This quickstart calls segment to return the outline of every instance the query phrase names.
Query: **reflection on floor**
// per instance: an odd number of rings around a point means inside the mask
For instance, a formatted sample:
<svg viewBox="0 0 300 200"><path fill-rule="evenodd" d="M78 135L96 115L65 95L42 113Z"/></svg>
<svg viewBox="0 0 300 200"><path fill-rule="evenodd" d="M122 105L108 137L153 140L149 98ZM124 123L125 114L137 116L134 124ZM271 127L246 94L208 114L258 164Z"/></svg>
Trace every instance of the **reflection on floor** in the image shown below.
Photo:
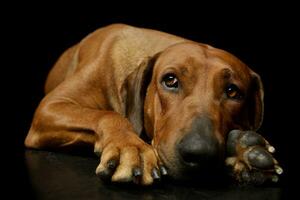
<svg viewBox="0 0 300 200"><path fill-rule="evenodd" d="M25 155L25 159L33 192L37 199L53 199L57 200L62 199L89 199L106 200L104 199L114 200L125 199L136 200L147 200L174 199L178 200L183 199L220 199L224 200L228 199L232 200L237 199L251 199L255 200L262 199L281 199L282 188L278 187L240 187L236 186L206 187L188 184L188 186L183 184L162 183L153 187L143 187L105 184L100 181L94 172L99 161L97 157L72 155L60 153L56 153L44 151L26 150Z"/></svg>

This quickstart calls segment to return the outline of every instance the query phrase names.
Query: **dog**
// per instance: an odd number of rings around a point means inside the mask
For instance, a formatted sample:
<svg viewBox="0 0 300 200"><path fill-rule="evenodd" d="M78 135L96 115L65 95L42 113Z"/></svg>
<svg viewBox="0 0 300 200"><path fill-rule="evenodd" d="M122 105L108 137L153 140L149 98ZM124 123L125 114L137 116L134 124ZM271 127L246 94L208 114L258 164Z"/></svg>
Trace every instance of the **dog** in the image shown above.
<svg viewBox="0 0 300 200"><path fill-rule="evenodd" d="M276 182L282 169L272 154L275 150L257 131L263 121L263 87L260 77L245 64L230 53L213 47L163 32L120 24L113 24L99 29L85 37L82 41L65 51L49 73L45 86L45 96L37 108L28 134L25 140L25 146L29 148L57 150L72 150L93 147L96 155L100 156L100 163L95 172L101 179L114 182L131 182L142 185L149 185L166 176L178 179L192 178L194 173L205 174L208 169L217 169L217 166L227 166L234 181L242 183L263 183L271 180ZM150 140L149 144L141 137L143 132Z"/></svg>

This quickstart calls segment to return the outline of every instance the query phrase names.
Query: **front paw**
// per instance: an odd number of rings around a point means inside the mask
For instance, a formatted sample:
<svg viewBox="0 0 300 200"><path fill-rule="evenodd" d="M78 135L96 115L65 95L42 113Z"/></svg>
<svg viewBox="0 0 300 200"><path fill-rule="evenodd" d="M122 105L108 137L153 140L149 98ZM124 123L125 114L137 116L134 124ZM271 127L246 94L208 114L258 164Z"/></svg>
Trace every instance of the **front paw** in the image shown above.
<svg viewBox="0 0 300 200"><path fill-rule="evenodd" d="M144 185L150 185L161 178L161 175L167 175L166 168L161 165L157 156L154 150L151 146L147 144L135 135L127 135L126 138L113 138L103 149L101 153L101 160L99 165L96 170L96 174L104 181L121 182L133 182L137 184ZM97 152L97 148L95 151Z"/></svg>
<svg viewBox="0 0 300 200"><path fill-rule="evenodd" d="M233 130L228 134L227 146L227 150L228 156L226 159L226 165L230 167L231 171L231 175L239 182L241 183L260 184L271 181L272 182L277 182L279 179L279 175L283 173L282 169L274 158L272 154L275 152L275 148L268 143L262 136L253 131L247 131Z"/></svg>

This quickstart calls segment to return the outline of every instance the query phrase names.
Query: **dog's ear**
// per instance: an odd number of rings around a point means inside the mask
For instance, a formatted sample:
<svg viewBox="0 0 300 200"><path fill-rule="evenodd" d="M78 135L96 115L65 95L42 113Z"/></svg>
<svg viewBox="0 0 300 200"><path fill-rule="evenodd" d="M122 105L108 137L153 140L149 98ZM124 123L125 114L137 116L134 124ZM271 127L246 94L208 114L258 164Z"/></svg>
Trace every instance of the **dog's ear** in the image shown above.
<svg viewBox="0 0 300 200"><path fill-rule="evenodd" d="M155 62L161 53L158 53L153 56L144 58L140 60L138 68L134 71L127 77L125 86L126 88L126 116L133 125L136 132L139 134L142 132L143 126L143 114L144 101L147 89L152 77L152 73Z"/></svg>
<svg viewBox="0 0 300 200"><path fill-rule="evenodd" d="M244 128L248 130L253 130L255 131L259 129L261 125L263 120L264 110L264 94L263 85L261 79L259 75L253 72L251 72L252 79L251 82L248 95L245 103L243 115L242 119L243 121L242 123Z"/></svg>

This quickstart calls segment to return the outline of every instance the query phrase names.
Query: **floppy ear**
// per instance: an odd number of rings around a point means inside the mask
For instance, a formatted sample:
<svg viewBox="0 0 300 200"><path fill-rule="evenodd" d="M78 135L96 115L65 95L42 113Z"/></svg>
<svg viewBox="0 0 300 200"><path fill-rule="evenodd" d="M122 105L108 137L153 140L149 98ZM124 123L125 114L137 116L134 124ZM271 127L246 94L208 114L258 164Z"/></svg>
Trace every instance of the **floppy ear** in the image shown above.
<svg viewBox="0 0 300 200"><path fill-rule="evenodd" d="M244 128L248 130L253 130L255 131L259 129L261 125L263 120L264 110L264 101L263 103L264 94L263 85L261 79L259 75L253 72L251 72L252 78L251 85L249 91L245 104L243 115L243 121L242 123Z"/></svg>
<svg viewBox="0 0 300 200"><path fill-rule="evenodd" d="M147 57L143 59L139 62L139 67L128 76L125 83L126 91L126 116L133 125L136 133L141 134L143 127L144 101L147 89L148 86L151 80L153 68L156 60L160 53L158 53L151 57Z"/></svg>

